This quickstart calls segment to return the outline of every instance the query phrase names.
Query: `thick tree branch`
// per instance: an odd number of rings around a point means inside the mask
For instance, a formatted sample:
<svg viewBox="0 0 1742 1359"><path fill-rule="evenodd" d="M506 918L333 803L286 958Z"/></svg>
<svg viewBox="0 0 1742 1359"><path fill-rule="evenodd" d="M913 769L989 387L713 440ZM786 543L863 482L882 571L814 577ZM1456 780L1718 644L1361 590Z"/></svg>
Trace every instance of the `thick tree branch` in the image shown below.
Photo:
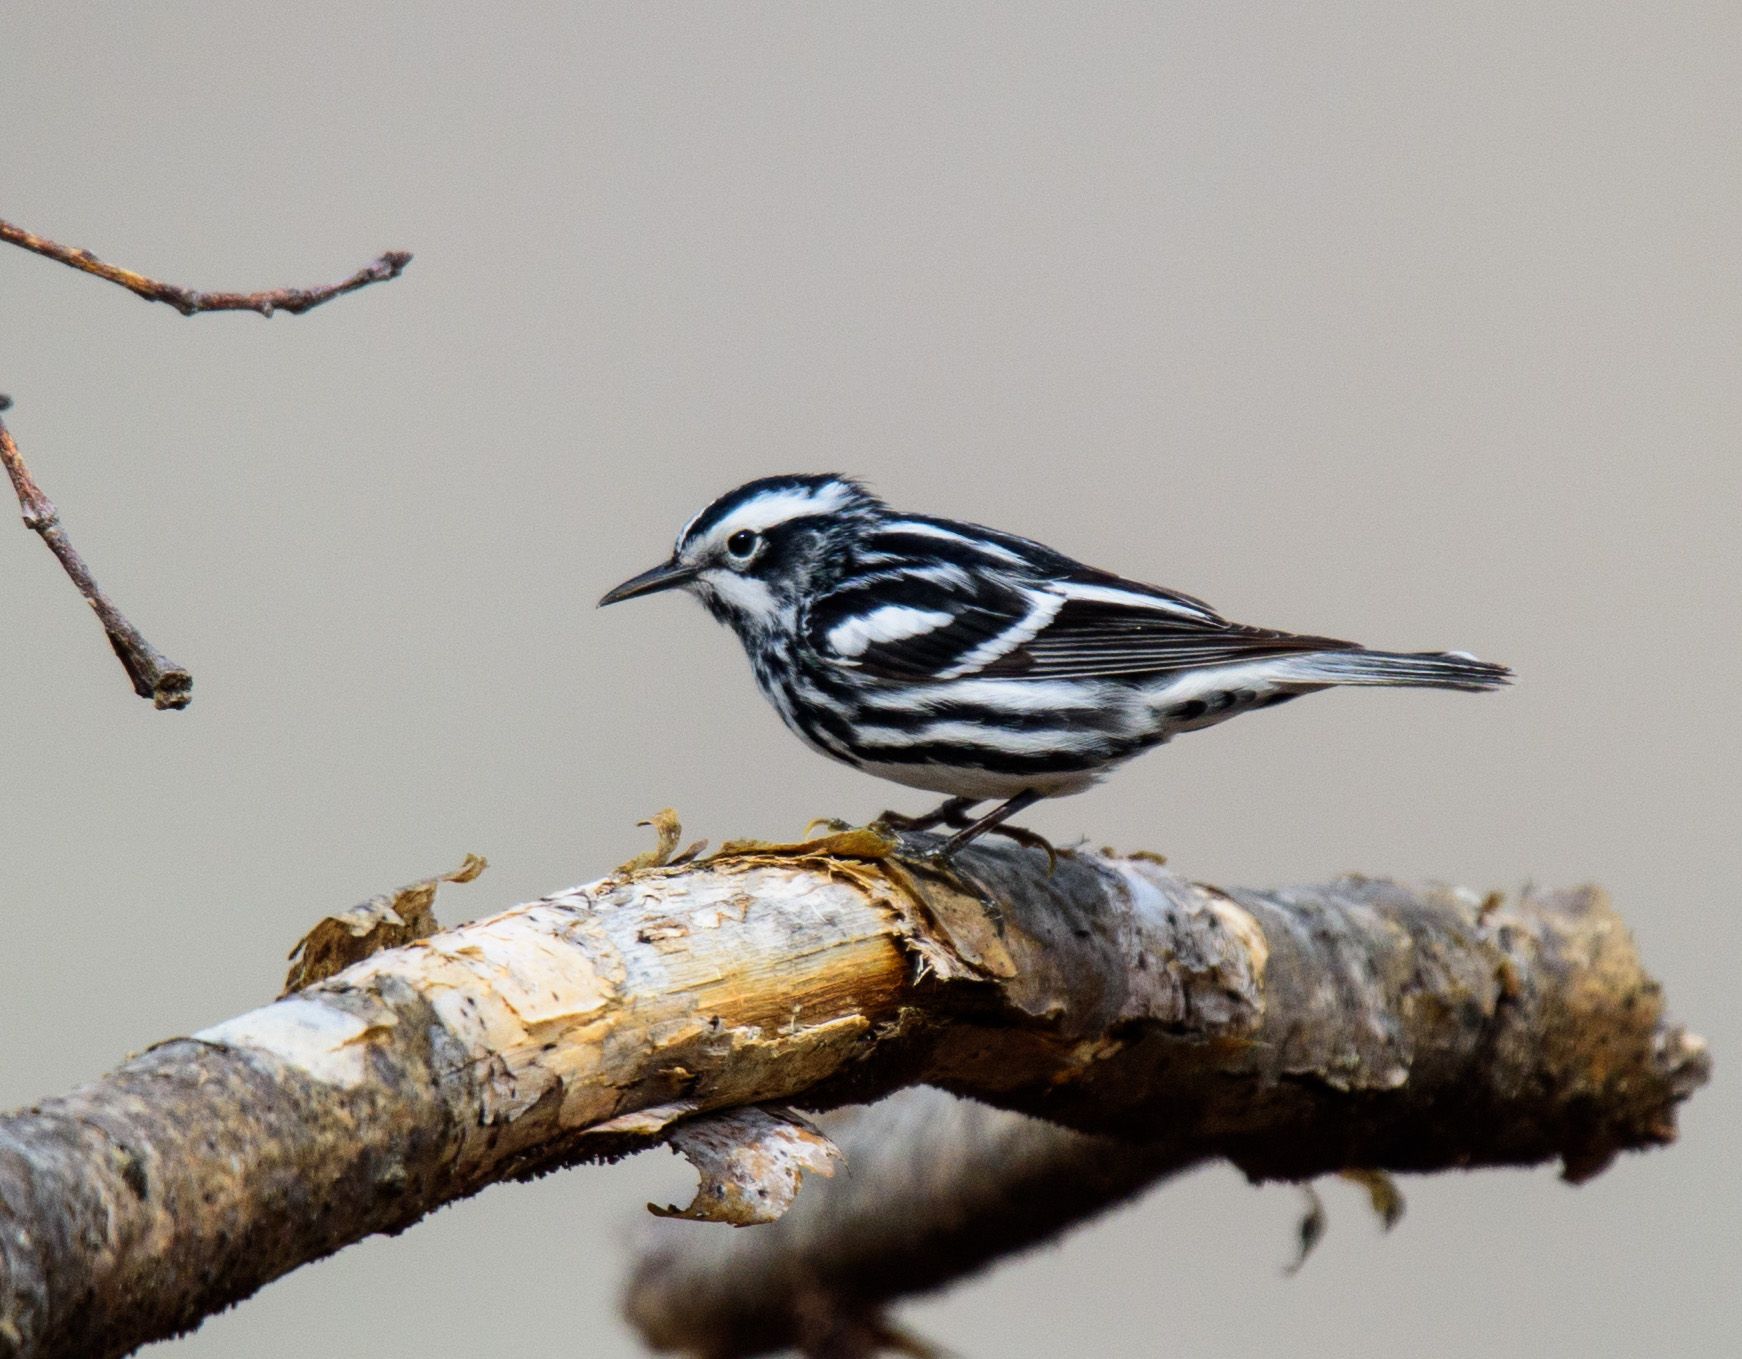
<svg viewBox="0 0 1742 1359"><path fill-rule="evenodd" d="M651 1347L731 1359L797 1346L807 1355L853 1355L900 1347L883 1310L899 1298L938 1291L996 1261L1056 1235L1205 1160L1225 1156L1255 1178L1304 1178L1329 1171L1417 1170L1562 1158L1565 1176L1576 1183L1599 1172L1617 1149L1673 1139L1672 1107L1706 1080L1709 1063L1701 1041L1661 1021L1661 1004L1619 919L1596 889L1528 895L1522 902L1352 878L1326 886L1263 894L1187 889L1251 913L1264 1020L1242 1040L1223 1035L1212 973L1194 972L1190 949L1161 954L1163 971L1186 973L1179 1011L1190 1015L1088 1068L1130 1084L1069 1119L1121 1135L1095 1135L929 1090L911 1090L855 1114L834 1135L852 1174L809 1186L786 1217L755 1232L697 1234L650 1223L637 1252L623 1307ZM1615 1093L1644 1073L1658 1116L1637 1105L1626 1134L1613 1122ZM1055 1116L1078 1100L1054 1090L1025 1091L1013 1104ZM1132 1095L1146 1103L1146 1122L1133 1127L1116 1111ZM941 1082L986 1099L991 1059L978 1079Z"/></svg>
<svg viewBox="0 0 1742 1359"><path fill-rule="evenodd" d="M1570 1177L1592 1175L1617 1151L1671 1140L1675 1105L1704 1079L1703 1047L1662 1020L1660 999L1601 894L1589 890L1486 905L1463 893L1352 879L1315 889L1233 894L1189 883L1146 860L1069 854L1052 877L1034 852L975 847L957 880L887 856L887 841L859 832L797 847L738 846L700 864L630 871L369 958L276 1004L150 1051L87 1088L0 1121L0 1334L20 1356L113 1355L188 1326L298 1265L499 1180L638 1149L711 1112L777 1101L823 1109L927 1082L1099 1134L1144 1142L1157 1170L1219 1155L1257 1176L1304 1177L1343 1167L1421 1169L1562 1159ZM779 1289L758 1285L769 1306L715 1309L711 1353L746 1354L795 1323ZM657 1303L635 1313L661 1343L695 1345L699 1337L659 1324ZM884 1260L879 1297L911 1290L898 1261ZM885 1216L866 1189L861 1226ZM827 1297L841 1291L820 1259Z"/></svg>
<svg viewBox="0 0 1742 1359"><path fill-rule="evenodd" d="M159 281L125 268L102 261L87 250L63 245L0 219L0 240L20 247L121 286L146 300L167 303L185 316L214 311L251 311L270 318L278 310L298 315L344 294L398 277L413 258L407 251L389 251L337 283L309 288L280 288L247 293L198 291Z"/></svg>
<svg viewBox="0 0 1742 1359"><path fill-rule="evenodd" d="M103 592L63 528L57 508L36 483L4 421L0 419L0 456L19 501L24 525L41 537L97 616L114 651L126 671L137 695L151 699L157 709L184 709L191 700L192 676L157 650ZM9 408L10 400L0 395L0 412Z"/></svg>

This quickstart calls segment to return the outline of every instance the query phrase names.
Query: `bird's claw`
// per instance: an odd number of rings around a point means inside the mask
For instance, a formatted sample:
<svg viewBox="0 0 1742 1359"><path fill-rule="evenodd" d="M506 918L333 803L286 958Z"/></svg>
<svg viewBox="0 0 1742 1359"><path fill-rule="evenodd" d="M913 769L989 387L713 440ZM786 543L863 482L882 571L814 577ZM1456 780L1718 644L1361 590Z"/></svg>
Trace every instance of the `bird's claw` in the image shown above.
<svg viewBox="0 0 1742 1359"><path fill-rule="evenodd" d="M1020 827L1004 825L992 828L988 833L1004 836L1022 847L1041 850L1046 854L1048 862L1048 877L1052 876L1056 870L1058 859L1058 851L1050 842L1039 834Z"/></svg>
<svg viewBox="0 0 1742 1359"><path fill-rule="evenodd" d="M1046 854L1048 863L1047 873L1050 878L1056 870L1059 852L1048 840L1036 833L1020 827L997 826L988 829L985 834L998 835L1011 840L1021 847L1040 850ZM908 850L908 857L920 863L939 868L951 867L956 851L966 845L957 845L947 838ZM880 821L872 824L879 827L887 823Z"/></svg>

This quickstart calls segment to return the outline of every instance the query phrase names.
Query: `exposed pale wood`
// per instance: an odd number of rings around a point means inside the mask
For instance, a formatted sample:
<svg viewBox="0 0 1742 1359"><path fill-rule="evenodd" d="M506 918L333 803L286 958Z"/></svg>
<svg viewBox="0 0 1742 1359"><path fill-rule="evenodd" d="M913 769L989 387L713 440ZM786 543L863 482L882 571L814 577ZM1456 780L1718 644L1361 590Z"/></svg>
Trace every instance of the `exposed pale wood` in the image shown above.
<svg viewBox="0 0 1742 1359"><path fill-rule="evenodd" d="M273 1005L144 1053L93 1085L0 1121L0 1353L110 1356L189 1326L294 1267L501 1179L650 1145L676 1120L768 1101L825 1109L928 1081L1100 1133L1144 1140L1159 1166L1224 1155L1255 1175L1301 1176L1346 1166L1424 1168L1562 1158L1573 1175L1591 1174L1618 1150L1671 1139L1674 1107L1704 1076L1699 1043L1669 1026L1618 922L1596 892L1554 894L1493 908L1466 894L1355 880L1286 893L1227 893L1189 883L1147 860L1067 854L1051 877L1038 853L976 845L953 880L887 856L888 843L862 832L797 847L737 847L696 865L638 868L368 958ZM792 1332L792 1302L767 1291L744 1335ZM651 1337L688 1345L686 1337L639 1314ZM912 1286L889 1261L887 1297Z"/></svg>

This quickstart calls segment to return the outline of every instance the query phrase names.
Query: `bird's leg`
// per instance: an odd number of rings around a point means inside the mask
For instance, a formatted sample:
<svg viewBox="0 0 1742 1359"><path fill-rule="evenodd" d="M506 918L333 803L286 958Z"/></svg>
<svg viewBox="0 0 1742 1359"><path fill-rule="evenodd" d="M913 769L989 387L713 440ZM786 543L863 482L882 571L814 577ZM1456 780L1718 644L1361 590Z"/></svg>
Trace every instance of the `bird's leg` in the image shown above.
<svg viewBox="0 0 1742 1359"><path fill-rule="evenodd" d="M950 799L929 813L918 816L908 816L891 811L882 812L872 824L883 826L895 831L925 831L940 825L961 826L966 824L966 813L982 799L956 797Z"/></svg>
<svg viewBox="0 0 1742 1359"><path fill-rule="evenodd" d="M1049 875L1056 867L1057 851L1043 836L1024 828L1006 825L995 825L986 832L1004 837L1024 847L1042 850L1049 856ZM967 808L977 804L965 799L961 799L968 805L960 810L950 811L946 808L942 813L942 823L958 830L968 828L972 820L967 814Z"/></svg>
<svg viewBox="0 0 1742 1359"><path fill-rule="evenodd" d="M1046 840L1032 832L1013 827L1004 827L1002 823L1040 800L1045 795L1033 790L1026 790L996 807L988 813L951 836L937 851L935 857L941 861L947 861L959 850L981 835L994 830L1024 846L1043 849L1049 856L1049 869L1056 864L1056 852Z"/></svg>
<svg viewBox="0 0 1742 1359"><path fill-rule="evenodd" d="M1005 837L1022 847L1039 850L1046 854L1048 861L1048 877L1056 870L1058 851L1047 839L1037 833L1022 827L1010 826L999 826L991 829L989 833Z"/></svg>
<svg viewBox="0 0 1742 1359"><path fill-rule="evenodd" d="M957 830L965 828L972 823L971 811L973 807L979 805L977 800L964 798L953 800L963 805L957 806L948 806L940 809L941 823Z"/></svg>

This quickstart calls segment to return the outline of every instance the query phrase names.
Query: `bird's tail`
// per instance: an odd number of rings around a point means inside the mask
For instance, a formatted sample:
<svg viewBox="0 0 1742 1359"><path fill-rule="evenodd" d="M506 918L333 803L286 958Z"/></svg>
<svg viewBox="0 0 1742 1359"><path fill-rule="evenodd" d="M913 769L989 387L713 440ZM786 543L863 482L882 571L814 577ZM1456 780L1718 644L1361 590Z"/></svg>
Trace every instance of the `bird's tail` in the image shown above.
<svg viewBox="0 0 1742 1359"><path fill-rule="evenodd" d="M1291 677L1305 683L1343 685L1388 685L1437 688L1477 692L1495 689L1510 683L1512 671L1503 665L1482 661L1464 652L1397 653L1354 649L1345 651L1312 652L1289 658L1286 663Z"/></svg>

